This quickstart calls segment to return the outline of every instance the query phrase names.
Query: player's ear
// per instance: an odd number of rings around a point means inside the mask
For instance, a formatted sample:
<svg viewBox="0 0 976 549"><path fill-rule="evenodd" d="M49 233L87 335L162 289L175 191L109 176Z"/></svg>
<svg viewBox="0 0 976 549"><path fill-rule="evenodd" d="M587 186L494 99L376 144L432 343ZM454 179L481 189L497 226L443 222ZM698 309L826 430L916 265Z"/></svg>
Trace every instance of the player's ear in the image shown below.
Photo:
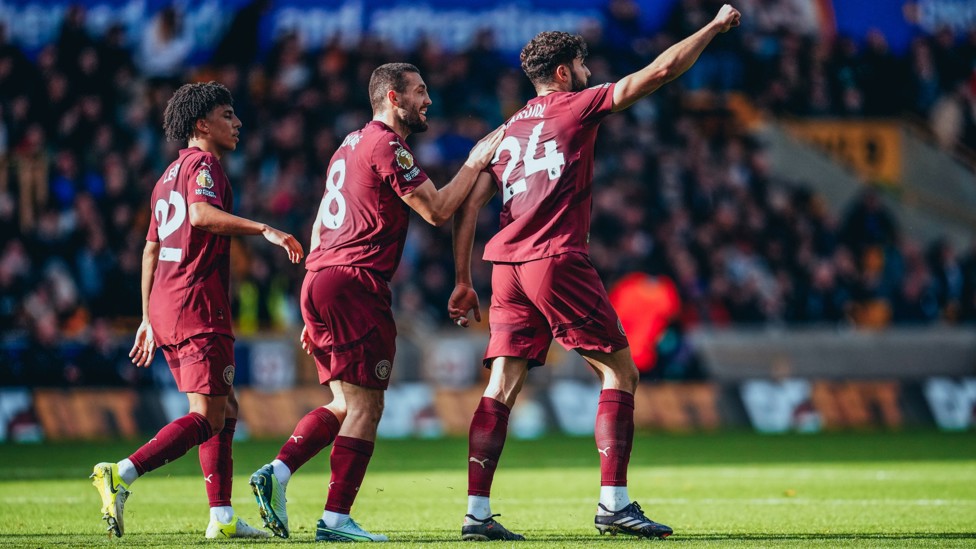
<svg viewBox="0 0 976 549"><path fill-rule="evenodd" d="M567 82L571 80L571 68L566 64L559 64L556 68L554 77L556 81L561 82Z"/></svg>
<svg viewBox="0 0 976 549"><path fill-rule="evenodd" d="M201 134L205 135L209 133L209 127L206 118L200 118L195 121L194 126L195 131Z"/></svg>
<svg viewBox="0 0 976 549"><path fill-rule="evenodd" d="M388 100L393 107L399 107L399 94L394 90L392 89L387 92L387 96Z"/></svg>

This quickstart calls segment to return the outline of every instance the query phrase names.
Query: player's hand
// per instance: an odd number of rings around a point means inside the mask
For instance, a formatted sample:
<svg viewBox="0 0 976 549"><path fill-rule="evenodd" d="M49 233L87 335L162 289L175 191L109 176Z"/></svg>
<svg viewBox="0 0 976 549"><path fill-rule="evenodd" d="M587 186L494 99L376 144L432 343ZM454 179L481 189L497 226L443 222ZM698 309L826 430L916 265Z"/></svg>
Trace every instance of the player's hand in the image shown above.
<svg viewBox="0 0 976 549"><path fill-rule="evenodd" d="M464 284L457 284L449 299L448 306L448 310L449 316L456 325L465 328L469 326L468 312L473 310L474 318L477 322L481 322L481 318L478 295L470 285Z"/></svg>
<svg viewBox="0 0 976 549"><path fill-rule="evenodd" d="M269 226L261 233L268 241L285 249L288 254L289 260L293 263L298 263L304 256L304 251L300 243L292 235L278 230Z"/></svg>
<svg viewBox="0 0 976 549"><path fill-rule="evenodd" d="M156 350L156 344L154 338L152 327L148 320L144 319L138 328L133 348L128 355L137 367L148 367L151 363Z"/></svg>
<svg viewBox="0 0 976 549"><path fill-rule="evenodd" d="M741 16L740 12L728 4L724 4L713 21L719 26L719 32L722 33L726 32L732 28L739 26Z"/></svg>
<svg viewBox="0 0 976 549"><path fill-rule="evenodd" d="M303 350L310 356L312 355L312 349L313 349L311 340L308 334L307 327L303 326L300 338L301 345Z"/></svg>
<svg viewBox="0 0 976 549"><path fill-rule="evenodd" d="M468 166L480 171L485 169L494 157L496 150L504 137L504 126L501 126L484 137L473 147L465 163Z"/></svg>

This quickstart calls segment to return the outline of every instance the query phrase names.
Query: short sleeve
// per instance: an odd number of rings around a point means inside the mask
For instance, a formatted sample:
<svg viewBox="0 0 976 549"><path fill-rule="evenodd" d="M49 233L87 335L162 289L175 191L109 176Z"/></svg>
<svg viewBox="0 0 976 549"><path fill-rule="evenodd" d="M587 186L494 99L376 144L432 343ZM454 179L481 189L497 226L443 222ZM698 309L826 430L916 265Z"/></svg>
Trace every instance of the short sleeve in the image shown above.
<svg viewBox="0 0 976 549"><path fill-rule="evenodd" d="M576 115L582 124L598 122L604 117L612 112L614 83L607 83L589 88L574 94L569 104L570 108Z"/></svg>
<svg viewBox="0 0 976 549"><path fill-rule="evenodd" d="M412 152L407 145L402 142L398 136L393 135L388 139L382 139L378 141L373 152L374 168L383 181L389 184L400 197L412 192L423 183L429 179L426 173L417 165Z"/></svg>
<svg viewBox="0 0 976 549"><path fill-rule="evenodd" d="M150 213L150 219L149 226L146 238L147 242L159 242L158 231L158 224L154 208Z"/></svg>
<svg viewBox="0 0 976 549"><path fill-rule="evenodd" d="M226 178L218 161L213 155L207 153L194 156L186 168L187 186L187 204L205 202L224 210L224 195L227 191Z"/></svg>

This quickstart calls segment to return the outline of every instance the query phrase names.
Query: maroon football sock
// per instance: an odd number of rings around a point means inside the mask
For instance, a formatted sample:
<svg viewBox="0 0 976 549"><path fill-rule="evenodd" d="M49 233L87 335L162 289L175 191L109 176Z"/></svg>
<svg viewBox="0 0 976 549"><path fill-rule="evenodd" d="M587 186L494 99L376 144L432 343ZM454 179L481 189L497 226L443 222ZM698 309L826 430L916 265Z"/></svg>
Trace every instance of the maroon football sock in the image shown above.
<svg viewBox="0 0 976 549"><path fill-rule="evenodd" d="M200 445L199 450L200 462L205 481L205 485L210 507L231 506L232 482L233 470L232 443L237 422L237 418L227 418L221 431Z"/></svg>
<svg viewBox="0 0 976 549"><path fill-rule="evenodd" d="M595 438L601 464L601 486L627 486L627 471L633 443L634 429L634 396L624 391L613 389L604 389L600 395L595 426Z"/></svg>
<svg viewBox="0 0 976 549"><path fill-rule="evenodd" d="M331 454L331 478L325 510L342 514L349 514L361 484L374 449L374 442L350 437L338 436L335 440Z"/></svg>
<svg viewBox="0 0 976 549"><path fill-rule="evenodd" d="M469 431L468 496L489 496L494 474L506 440L510 410L503 402L483 396L473 416Z"/></svg>
<svg viewBox="0 0 976 549"><path fill-rule="evenodd" d="M190 449L209 439L213 434L213 430L207 418L199 413L191 412L185 416L181 417L166 425L148 442L131 455L129 459L133 464L140 476L158 468L182 456Z"/></svg>
<svg viewBox="0 0 976 549"><path fill-rule="evenodd" d="M340 421L330 409L323 407L319 407L306 414L297 424L293 433L282 447L276 458L284 463L292 473L296 472L299 468L334 441L340 429Z"/></svg>

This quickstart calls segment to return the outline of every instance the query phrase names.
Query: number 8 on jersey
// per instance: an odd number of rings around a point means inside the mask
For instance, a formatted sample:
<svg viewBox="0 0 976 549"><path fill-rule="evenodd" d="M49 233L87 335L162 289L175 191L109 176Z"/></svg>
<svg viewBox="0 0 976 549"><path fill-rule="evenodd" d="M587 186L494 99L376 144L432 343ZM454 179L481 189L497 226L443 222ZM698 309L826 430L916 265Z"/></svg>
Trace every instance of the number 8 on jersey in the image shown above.
<svg viewBox="0 0 976 549"><path fill-rule="evenodd" d="M326 192L320 205L319 214L324 227L334 230L339 228L345 218L346 210L346 202L340 191L344 184L346 172L344 159L336 159L332 165L326 179ZM333 204L335 204L335 212L333 213Z"/></svg>

